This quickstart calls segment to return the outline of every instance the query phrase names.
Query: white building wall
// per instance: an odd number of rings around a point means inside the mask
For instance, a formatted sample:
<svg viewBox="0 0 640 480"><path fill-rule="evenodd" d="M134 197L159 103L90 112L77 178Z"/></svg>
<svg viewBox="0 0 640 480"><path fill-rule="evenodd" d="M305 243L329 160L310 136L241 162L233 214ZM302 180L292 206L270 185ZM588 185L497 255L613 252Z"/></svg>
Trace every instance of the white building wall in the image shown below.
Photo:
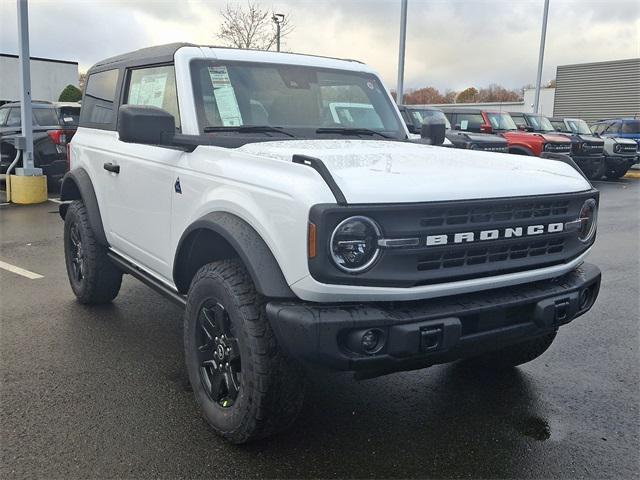
<svg viewBox="0 0 640 480"><path fill-rule="evenodd" d="M553 117L555 96L555 88L542 88L540 91L540 105L539 112L543 115L549 117ZM533 112L533 108L535 97L535 88L524 90L524 108L526 108L525 112Z"/></svg>
<svg viewBox="0 0 640 480"><path fill-rule="evenodd" d="M57 101L63 89L68 85L78 86L78 64L74 62L65 62L31 58L31 88L33 100ZM19 59L13 56L0 54L0 102L20 100L19 78Z"/></svg>

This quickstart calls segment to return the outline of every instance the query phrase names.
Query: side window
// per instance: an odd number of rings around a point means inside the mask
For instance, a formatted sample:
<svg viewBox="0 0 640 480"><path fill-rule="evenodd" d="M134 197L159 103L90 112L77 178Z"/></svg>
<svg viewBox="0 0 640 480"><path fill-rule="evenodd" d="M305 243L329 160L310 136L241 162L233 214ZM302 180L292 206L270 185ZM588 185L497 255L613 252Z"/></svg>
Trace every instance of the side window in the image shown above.
<svg viewBox="0 0 640 480"><path fill-rule="evenodd" d="M164 109L174 116L177 128L180 128L180 118L178 104L174 66L160 66L158 67L136 69L129 72L126 98L124 102L126 104L152 106Z"/></svg>
<svg viewBox="0 0 640 480"><path fill-rule="evenodd" d="M520 116L511 114L511 116L513 119L515 124L520 127L520 126L525 127L528 125L524 116Z"/></svg>
<svg viewBox="0 0 640 480"><path fill-rule="evenodd" d="M34 108L32 111L34 120L34 124L41 126L55 126L59 125L59 121L54 109L52 108Z"/></svg>
<svg viewBox="0 0 640 480"><path fill-rule="evenodd" d="M88 76L81 113L80 124L83 126L93 126L99 128L111 129L113 123L115 118L115 101L119 71L116 69L106 71L92 74Z"/></svg>
<svg viewBox="0 0 640 480"><path fill-rule="evenodd" d="M480 127L485 123L481 114L476 114L458 113L456 117L456 124L459 125L460 130L476 132L480 132Z"/></svg>
<svg viewBox="0 0 640 480"><path fill-rule="evenodd" d="M19 108L10 108L6 124L7 127L16 127L21 126L21 112Z"/></svg>
<svg viewBox="0 0 640 480"><path fill-rule="evenodd" d="M0 126L3 126L8 116L9 112L9 108L3 108L5 109L0 109Z"/></svg>

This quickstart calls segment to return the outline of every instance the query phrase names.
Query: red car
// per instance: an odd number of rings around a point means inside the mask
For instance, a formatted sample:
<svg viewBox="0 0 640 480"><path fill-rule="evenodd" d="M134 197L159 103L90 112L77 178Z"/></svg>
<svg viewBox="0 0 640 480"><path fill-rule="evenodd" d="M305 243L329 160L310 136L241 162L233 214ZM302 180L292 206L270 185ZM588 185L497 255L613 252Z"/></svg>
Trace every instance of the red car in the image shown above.
<svg viewBox="0 0 640 480"><path fill-rule="evenodd" d="M508 141L509 153L534 156L540 156L543 152L569 154L571 153L571 141L562 135L530 132L519 130L509 113L472 108L441 107L442 110L455 128L464 131L487 133L496 133L501 135Z"/></svg>

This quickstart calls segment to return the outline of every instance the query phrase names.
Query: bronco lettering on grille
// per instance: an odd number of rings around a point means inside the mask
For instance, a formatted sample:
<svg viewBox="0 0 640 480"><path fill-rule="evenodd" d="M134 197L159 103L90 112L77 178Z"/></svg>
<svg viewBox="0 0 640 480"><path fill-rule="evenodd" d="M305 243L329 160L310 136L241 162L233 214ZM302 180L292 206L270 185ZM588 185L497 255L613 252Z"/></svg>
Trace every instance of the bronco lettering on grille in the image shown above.
<svg viewBox="0 0 640 480"><path fill-rule="evenodd" d="M515 238L519 237L540 235L546 233L559 233L564 231L564 223L552 223L544 225L532 225L525 227L509 227L501 229L485 230L477 232L461 232L450 234L429 235L426 239L426 246L438 246L450 244L470 243L471 242Z"/></svg>

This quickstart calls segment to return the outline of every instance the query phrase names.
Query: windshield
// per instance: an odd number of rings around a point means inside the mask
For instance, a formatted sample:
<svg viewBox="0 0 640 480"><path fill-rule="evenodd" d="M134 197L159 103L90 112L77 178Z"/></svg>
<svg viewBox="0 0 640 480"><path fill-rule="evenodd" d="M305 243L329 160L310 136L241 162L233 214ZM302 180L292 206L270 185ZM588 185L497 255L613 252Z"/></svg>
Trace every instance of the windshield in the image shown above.
<svg viewBox="0 0 640 480"><path fill-rule="evenodd" d="M530 126L537 132L551 132L555 131L555 129L547 117L541 116L531 115L527 115L527 120Z"/></svg>
<svg viewBox="0 0 640 480"><path fill-rule="evenodd" d="M589 135L592 133L587 124L584 120L578 119L567 119L565 121L571 132L579 134L585 134Z"/></svg>
<svg viewBox="0 0 640 480"><path fill-rule="evenodd" d="M339 136L340 129L355 129L353 135L360 136L370 133L378 133L394 138L406 138L406 132L384 87L375 75L365 73L304 66L241 62L217 62L209 60L193 61L191 65L195 99L200 131L212 131L238 135L249 132L255 134L256 130L239 128L245 126L280 127L284 135L307 138L327 138ZM280 135L273 129L262 129L269 135Z"/></svg>
<svg viewBox="0 0 640 480"><path fill-rule="evenodd" d="M487 115L491 124L492 128L495 130L517 130L517 127L511 116L507 113L494 113L488 112Z"/></svg>
<svg viewBox="0 0 640 480"><path fill-rule="evenodd" d="M424 109L408 109L411 115L412 121L416 126L421 127L427 118L434 118L444 120L447 129L451 129L451 125L444 113L438 110Z"/></svg>

